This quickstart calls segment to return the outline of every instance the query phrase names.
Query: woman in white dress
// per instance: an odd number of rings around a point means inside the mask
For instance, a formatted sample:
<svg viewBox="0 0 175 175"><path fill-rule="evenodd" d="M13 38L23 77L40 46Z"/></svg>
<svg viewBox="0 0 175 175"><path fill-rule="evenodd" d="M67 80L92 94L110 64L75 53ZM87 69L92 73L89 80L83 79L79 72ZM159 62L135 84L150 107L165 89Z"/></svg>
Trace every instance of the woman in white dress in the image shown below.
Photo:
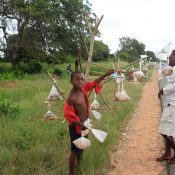
<svg viewBox="0 0 175 175"><path fill-rule="evenodd" d="M172 66L173 68L173 73L169 76L167 77L168 81L164 88L161 89L158 94L159 99L161 99L161 95L162 97L163 95L166 102L163 107L163 112L160 121L159 131L163 137L165 141L165 152L161 157L157 158L157 161L163 161L167 160L167 162L172 164L173 162L175 165L175 153L174 156L171 156L171 148L175 151L175 143L173 139L174 136L175 138L175 50L173 50L169 58L169 66Z"/></svg>

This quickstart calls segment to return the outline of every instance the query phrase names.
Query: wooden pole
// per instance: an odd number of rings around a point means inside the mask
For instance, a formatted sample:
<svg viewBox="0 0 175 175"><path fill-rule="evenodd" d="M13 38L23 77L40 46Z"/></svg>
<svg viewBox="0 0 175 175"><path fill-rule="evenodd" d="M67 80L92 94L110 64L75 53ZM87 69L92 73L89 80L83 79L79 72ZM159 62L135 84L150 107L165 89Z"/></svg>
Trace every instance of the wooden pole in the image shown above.
<svg viewBox="0 0 175 175"><path fill-rule="evenodd" d="M145 59L149 57L146 57L135 61L134 61L127 65L121 68L119 71L127 67L137 63L140 62L140 61Z"/></svg>
<svg viewBox="0 0 175 175"><path fill-rule="evenodd" d="M108 109L110 109L108 105L101 94L100 92L99 94L102 100Z"/></svg>
<svg viewBox="0 0 175 175"><path fill-rule="evenodd" d="M82 72L83 72L82 68L81 59L81 48L79 46L78 51L78 61L81 73Z"/></svg>
<svg viewBox="0 0 175 175"><path fill-rule="evenodd" d="M114 109L121 109L121 107L111 107L107 108L98 108L93 110L101 110Z"/></svg>
<svg viewBox="0 0 175 175"><path fill-rule="evenodd" d="M100 67L106 70L109 70L109 68L107 68L101 65L94 63L90 63L95 66Z"/></svg>
<svg viewBox="0 0 175 175"><path fill-rule="evenodd" d="M90 71L94 73L100 74L101 75L106 73L95 71Z"/></svg>

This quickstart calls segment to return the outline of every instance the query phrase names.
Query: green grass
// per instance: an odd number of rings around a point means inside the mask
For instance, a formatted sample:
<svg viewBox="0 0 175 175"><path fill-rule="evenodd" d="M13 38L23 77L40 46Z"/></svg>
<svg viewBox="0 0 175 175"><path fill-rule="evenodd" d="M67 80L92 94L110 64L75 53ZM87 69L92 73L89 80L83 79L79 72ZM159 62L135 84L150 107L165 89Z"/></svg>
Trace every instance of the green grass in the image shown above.
<svg viewBox="0 0 175 175"><path fill-rule="evenodd" d="M63 109L64 101L53 102L51 106L51 111L57 115L58 119L56 120L47 122L42 120L43 115L48 111L48 107L44 102L46 99L52 86L52 84L46 74L41 74L32 76L32 80L28 80L0 81L0 94L5 98L11 100L14 105L20 105L20 117L12 118L2 115L0 119L0 174L7 175L32 175L65 175L68 170L68 157L70 144L67 123L61 124L64 119L63 114ZM81 175L93 175L97 172L101 175L106 175L107 167L109 160L109 152L117 141L119 134L129 119L141 96L144 83L136 84L125 82L125 87L126 91L131 98L131 100L126 102L115 102L112 100L114 93L114 89L115 85L113 80L103 86L102 93L104 100L111 106L120 106L121 108L117 110L109 110L101 111L103 118L99 121L92 117L94 128L106 131L108 134L107 138L104 143L99 143L90 132L89 139L91 140L92 146L85 151L81 169ZM70 85L68 76L67 75L63 78L58 80L57 82L64 91L67 96L71 87ZM102 107L105 107L101 98L97 95L97 99ZM90 97L90 103L93 99L93 92Z"/></svg>

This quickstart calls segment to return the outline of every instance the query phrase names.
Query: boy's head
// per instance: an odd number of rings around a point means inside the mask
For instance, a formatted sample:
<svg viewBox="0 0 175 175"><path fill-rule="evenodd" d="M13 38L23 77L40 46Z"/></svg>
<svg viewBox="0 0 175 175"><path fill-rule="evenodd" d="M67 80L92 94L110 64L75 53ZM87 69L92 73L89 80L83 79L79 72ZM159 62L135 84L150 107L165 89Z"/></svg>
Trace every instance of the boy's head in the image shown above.
<svg viewBox="0 0 175 175"><path fill-rule="evenodd" d="M173 50L169 58L169 65L173 67L174 65L175 67L175 50Z"/></svg>
<svg viewBox="0 0 175 175"><path fill-rule="evenodd" d="M83 73L79 71L74 71L76 72L72 72L71 75L71 81L70 79L72 86L73 84L73 87L77 88L81 88L83 86L84 82L84 77Z"/></svg>

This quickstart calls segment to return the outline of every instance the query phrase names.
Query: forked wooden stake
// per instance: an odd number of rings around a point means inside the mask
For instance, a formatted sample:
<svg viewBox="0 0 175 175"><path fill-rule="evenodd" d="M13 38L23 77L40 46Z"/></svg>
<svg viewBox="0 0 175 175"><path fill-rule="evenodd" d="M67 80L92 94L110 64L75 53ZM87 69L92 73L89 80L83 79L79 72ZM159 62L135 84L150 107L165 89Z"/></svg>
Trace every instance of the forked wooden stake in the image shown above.
<svg viewBox="0 0 175 175"><path fill-rule="evenodd" d="M51 76L49 72L48 71L48 75L51 80L55 86L58 91L65 101L66 101L66 98L64 94L56 83L55 79ZM65 118L61 123L63 124L66 120Z"/></svg>
<svg viewBox="0 0 175 175"><path fill-rule="evenodd" d="M51 80L60 94L63 98L65 101L66 99L66 98L64 94L61 90L57 84L55 80L48 71L48 75Z"/></svg>

